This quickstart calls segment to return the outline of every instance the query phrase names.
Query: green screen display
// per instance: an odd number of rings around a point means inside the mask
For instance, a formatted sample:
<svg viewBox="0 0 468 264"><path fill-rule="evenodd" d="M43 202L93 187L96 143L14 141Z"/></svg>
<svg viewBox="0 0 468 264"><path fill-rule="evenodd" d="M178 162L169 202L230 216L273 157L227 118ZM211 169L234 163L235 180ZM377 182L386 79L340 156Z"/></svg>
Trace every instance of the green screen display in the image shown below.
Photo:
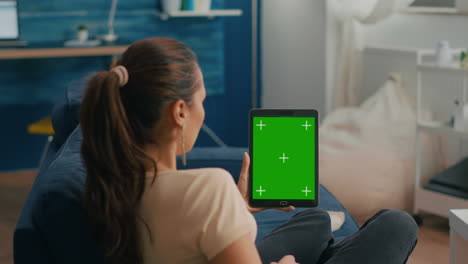
<svg viewBox="0 0 468 264"><path fill-rule="evenodd" d="M253 117L252 122L252 167L252 172L254 176L252 182L253 199L258 199L269 200L273 199L302 200L312 200L316 199L315 187L316 179L316 132L316 119L312 117Z"/></svg>

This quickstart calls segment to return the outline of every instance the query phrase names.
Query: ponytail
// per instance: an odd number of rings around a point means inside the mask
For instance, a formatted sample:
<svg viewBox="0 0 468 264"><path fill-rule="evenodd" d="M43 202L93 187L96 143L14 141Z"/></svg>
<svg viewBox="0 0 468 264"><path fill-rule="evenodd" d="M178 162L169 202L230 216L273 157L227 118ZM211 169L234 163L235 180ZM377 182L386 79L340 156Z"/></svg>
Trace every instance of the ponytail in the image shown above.
<svg viewBox="0 0 468 264"><path fill-rule="evenodd" d="M87 172L87 177L84 188L84 204L88 215L91 216L97 237L106 258L106 263L142 263L142 250L137 222L138 216L137 209L145 188L145 172L153 168L155 176L157 171L156 164L144 151L142 146L137 144L138 140L132 127L125 109L121 96L121 85L118 73L111 71L97 73L89 82L80 110L80 121L83 134L83 141L81 149L82 156Z"/></svg>
<svg viewBox="0 0 468 264"><path fill-rule="evenodd" d="M159 146L158 140L154 135L155 127L161 118L165 106L170 102L181 99L187 102L191 100L195 90L195 84L198 80L197 71L199 67L196 57L191 49L179 41L167 38L150 38L134 42L122 55L116 68L109 72L99 72L89 82L80 110L80 120L83 137L81 152L87 172L87 176L84 188L83 199L88 218L95 229L95 234L102 249L107 263L127 263L138 264L142 263L143 249L139 221L146 227L151 242L153 237L150 228L139 215L138 210L147 182L145 182L147 170L154 172L152 184L157 173L156 162L144 152L149 147Z"/></svg>

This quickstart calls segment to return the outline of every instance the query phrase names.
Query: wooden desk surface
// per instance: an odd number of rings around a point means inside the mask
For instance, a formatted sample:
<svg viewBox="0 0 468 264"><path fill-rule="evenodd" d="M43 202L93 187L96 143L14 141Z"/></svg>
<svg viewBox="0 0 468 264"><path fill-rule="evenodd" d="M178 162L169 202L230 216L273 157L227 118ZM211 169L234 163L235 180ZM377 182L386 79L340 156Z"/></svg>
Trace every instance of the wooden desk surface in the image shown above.
<svg viewBox="0 0 468 264"><path fill-rule="evenodd" d="M85 47L31 47L9 48L0 48L0 59L15 59L38 58L65 57L92 56L104 56L117 55L123 53L129 45L116 45L114 46L107 46Z"/></svg>

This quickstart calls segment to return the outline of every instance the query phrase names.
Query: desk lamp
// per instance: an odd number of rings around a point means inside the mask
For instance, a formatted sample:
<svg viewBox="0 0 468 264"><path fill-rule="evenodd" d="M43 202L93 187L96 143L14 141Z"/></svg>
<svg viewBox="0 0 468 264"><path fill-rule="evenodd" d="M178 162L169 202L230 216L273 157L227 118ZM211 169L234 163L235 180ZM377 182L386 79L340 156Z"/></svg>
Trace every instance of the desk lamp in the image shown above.
<svg viewBox="0 0 468 264"><path fill-rule="evenodd" d="M108 34L104 35L101 36L102 39L107 42L112 42L116 40L117 40L118 36L115 34L114 33L114 19L116 11L117 4L118 0L112 0L111 7L109 15L108 24L108 30L109 30Z"/></svg>

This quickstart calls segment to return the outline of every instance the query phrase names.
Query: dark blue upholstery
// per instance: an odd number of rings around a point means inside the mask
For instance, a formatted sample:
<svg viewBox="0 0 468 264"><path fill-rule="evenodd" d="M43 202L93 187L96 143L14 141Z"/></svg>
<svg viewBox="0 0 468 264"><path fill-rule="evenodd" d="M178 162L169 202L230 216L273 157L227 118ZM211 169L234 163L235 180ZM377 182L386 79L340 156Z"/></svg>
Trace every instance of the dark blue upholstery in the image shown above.
<svg viewBox="0 0 468 264"><path fill-rule="evenodd" d="M88 75L80 79L72 81L68 86L65 92L55 105L52 111L52 120L53 126L55 130L54 141L53 143L56 148L62 146L67 139L71 133L76 127L79 121L79 106L80 106L83 94L83 88L92 75Z"/></svg>
<svg viewBox="0 0 468 264"><path fill-rule="evenodd" d="M80 148L82 137L80 128L78 124L78 111L83 87L82 82L77 82L68 88L65 96L54 109L52 117L56 135L47 155L46 160L41 168L25 203L14 233L14 258L16 264L43 263L103 263L101 253L98 249L85 216L80 198L85 180L85 171L80 156ZM188 168L209 167L221 167L226 169L237 179L242 163L244 148L197 148L188 154ZM320 190L320 207L330 210L345 211L347 219L344 225L335 235L341 237L349 235L358 229L357 224L339 202L321 185ZM255 215L258 225L258 238L260 239L274 228L288 220L294 212L287 213L273 210L268 210Z"/></svg>
<svg viewBox="0 0 468 264"><path fill-rule="evenodd" d="M80 157L81 131L78 126L59 150L55 158L46 169L44 165L36 178L23 209L14 234L14 255L15 263L102 263L102 257L92 236L84 214L80 198L85 179L85 171Z"/></svg>

